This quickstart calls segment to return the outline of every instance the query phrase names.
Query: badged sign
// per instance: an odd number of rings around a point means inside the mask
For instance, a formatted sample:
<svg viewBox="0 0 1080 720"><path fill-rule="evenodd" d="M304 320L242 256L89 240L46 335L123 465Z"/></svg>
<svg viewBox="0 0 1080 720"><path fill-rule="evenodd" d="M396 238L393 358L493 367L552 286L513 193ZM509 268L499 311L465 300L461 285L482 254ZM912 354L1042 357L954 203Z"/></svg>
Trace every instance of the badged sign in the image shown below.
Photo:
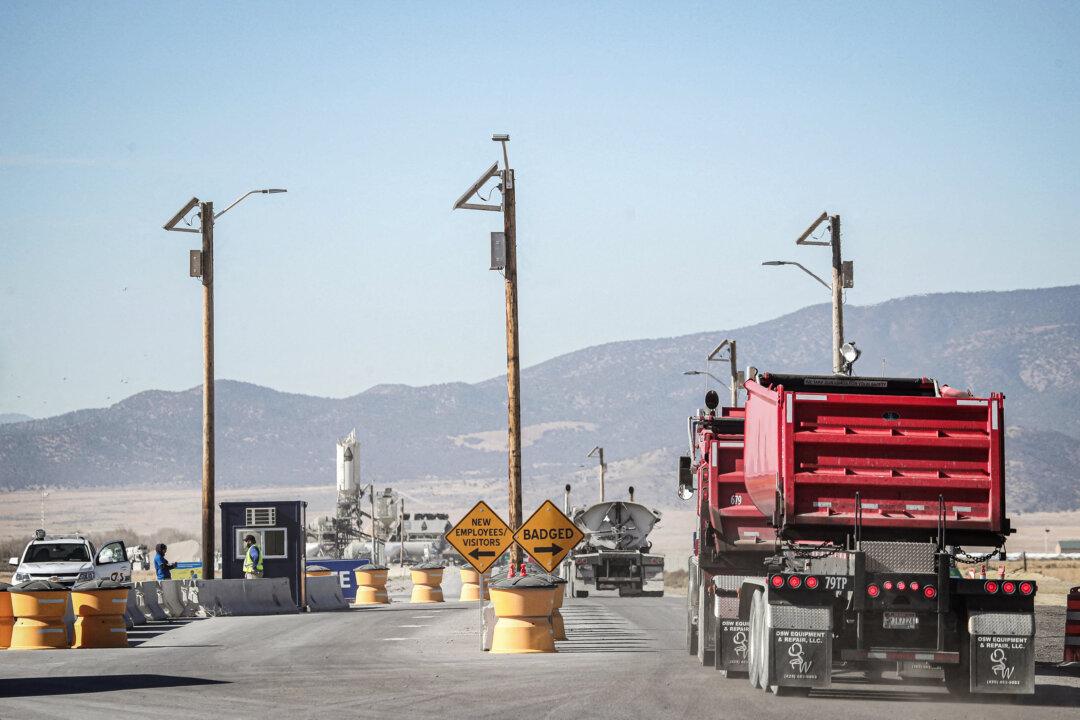
<svg viewBox="0 0 1080 720"><path fill-rule="evenodd" d="M514 535L514 540L541 566L549 572L553 571L566 556L585 536L580 529L548 499L542 504Z"/></svg>
<svg viewBox="0 0 1080 720"><path fill-rule="evenodd" d="M474 569L481 573L486 572L495 562L513 543L512 535L509 527L484 501L480 501L445 535L446 539L464 558Z"/></svg>

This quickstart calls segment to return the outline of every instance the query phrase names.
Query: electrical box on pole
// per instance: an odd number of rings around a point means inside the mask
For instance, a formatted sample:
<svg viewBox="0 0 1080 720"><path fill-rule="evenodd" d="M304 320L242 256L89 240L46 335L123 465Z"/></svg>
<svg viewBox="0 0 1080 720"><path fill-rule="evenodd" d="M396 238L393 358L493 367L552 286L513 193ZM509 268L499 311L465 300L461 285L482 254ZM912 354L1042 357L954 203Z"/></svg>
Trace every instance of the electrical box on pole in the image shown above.
<svg viewBox="0 0 1080 720"><path fill-rule="evenodd" d="M506 266L506 237L505 232L490 232L490 270L503 271Z"/></svg>

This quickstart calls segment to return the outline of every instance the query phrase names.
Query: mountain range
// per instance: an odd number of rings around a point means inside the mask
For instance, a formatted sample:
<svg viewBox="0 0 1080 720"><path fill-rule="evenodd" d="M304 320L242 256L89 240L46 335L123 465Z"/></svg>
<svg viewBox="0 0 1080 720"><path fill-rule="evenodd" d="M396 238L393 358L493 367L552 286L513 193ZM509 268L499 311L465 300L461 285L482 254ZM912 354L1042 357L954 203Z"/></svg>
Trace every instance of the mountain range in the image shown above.
<svg viewBox="0 0 1080 720"><path fill-rule="evenodd" d="M560 356L522 370L523 464L527 500L560 496L565 482L592 494L594 461L584 457L595 444L606 447L609 494L635 484L641 500L664 507L674 503L676 457L686 452L686 417L702 404L704 381L682 372L705 369L705 355L724 337L737 339L740 365L787 372L824 372L829 366L830 314L827 305L816 305L753 326L674 337L606 343ZM1008 499L1011 512L1080 509L1076 469L1080 463L1080 286L1002 292L952 293L907 297L870 306L845 306L846 335L863 350L856 374L931 377L981 394L998 391L1006 393ZM505 480L505 377L474 384L454 383L426 386L380 385L344 398L326 398L286 393L242 382L220 380L217 387L217 469L219 485L244 487L333 485L335 440L355 427L361 440L362 480L439 500L501 488ZM81 410L37 421L15 418L0 425L0 488L144 486L196 486L200 478L201 386L180 392L144 391L106 408ZM725 370L717 363L709 371L722 378Z"/></svg>

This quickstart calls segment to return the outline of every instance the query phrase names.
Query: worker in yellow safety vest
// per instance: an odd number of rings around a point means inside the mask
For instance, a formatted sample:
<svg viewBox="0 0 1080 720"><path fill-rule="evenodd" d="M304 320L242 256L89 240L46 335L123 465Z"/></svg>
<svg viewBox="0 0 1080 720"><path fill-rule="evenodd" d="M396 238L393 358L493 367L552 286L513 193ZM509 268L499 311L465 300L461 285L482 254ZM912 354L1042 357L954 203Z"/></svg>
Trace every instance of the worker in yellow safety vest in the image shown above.
<svg viewBox="0 0 1080 720"><path fill-rule="evenodd" d="M256 542L256 538L253 535L249 534L244 537L245 552L243 564L244 579L255 579L262 578L263 574L263 557L262 550Z"/></svg>

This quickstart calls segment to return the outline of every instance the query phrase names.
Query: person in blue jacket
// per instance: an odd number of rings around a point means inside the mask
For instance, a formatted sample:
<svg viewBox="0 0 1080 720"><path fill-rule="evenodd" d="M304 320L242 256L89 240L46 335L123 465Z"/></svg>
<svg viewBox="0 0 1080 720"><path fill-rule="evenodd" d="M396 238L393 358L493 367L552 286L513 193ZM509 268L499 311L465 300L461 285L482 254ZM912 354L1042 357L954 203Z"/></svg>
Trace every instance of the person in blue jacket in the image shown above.
<svg viewBox="0 0 1080 720"><path fill-rule="evenodd" d="M156 554L154 560L154 566L157 580L166 580L171 579L171 571L176 567L176 563L170 563L166 560L165 555L168 547L163 543L159 543L156 547Z"/></svg>

